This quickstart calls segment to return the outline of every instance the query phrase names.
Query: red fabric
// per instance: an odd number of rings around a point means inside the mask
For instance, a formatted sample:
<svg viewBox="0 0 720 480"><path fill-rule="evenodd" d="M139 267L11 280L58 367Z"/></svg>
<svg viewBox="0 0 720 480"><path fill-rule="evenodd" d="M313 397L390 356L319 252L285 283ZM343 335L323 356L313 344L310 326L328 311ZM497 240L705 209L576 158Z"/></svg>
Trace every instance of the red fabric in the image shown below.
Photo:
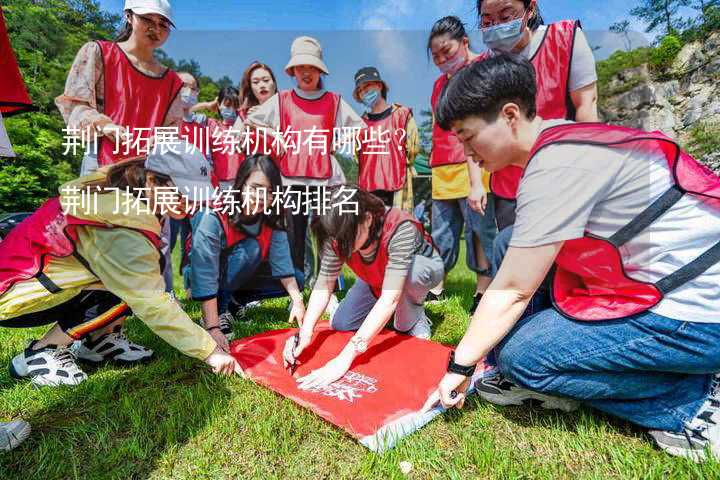
<svg viewBox="0 0 720 480"><path fill-rule="evenodd" d="M407 147L406 138L408 121L412 113L409 108L402 106L393 111L392 114L381 120L371 120L366 117L364 118L367 128L363 130L358 154L359 164L358 183L360 188L366 191L382 190L387 191L398 191L405 185L407 173Z"/></svg>
<svg viewBox="0 0 720 480"><path fill-rule="evenodd" d="M76 226L90 226L100 228L113 228L113 225L85 220L63 213L59 198L55 197L48 200L30 216L10 231L7 237L0 242L0 296L8 291L12 285L29 279L41 273L52 257L67 257L74 253L77 239ZM159 249L161 244L160 238L151 231L138 230Z"/></svg>
<svg viewBox="0 0 720 480"><path fill-rule="evenodd" d="M460 164L465 162L466 158L463 145L453 132L444 130L435 122L433 122L432 137L432 149L430 159L430 168L453 164ZM434 113L443 90L449 81L447 75L442 73L434 83L433 90L431 97L431 108ZM470 63L477 62L487 58L487 54L481 54Z"/></svg>
<svg viewBox="0 0 720 480"><path fill-rule="evenodd" d="M227 249L231 248L241 241L247 239L248 235L231 224L229 217L227 214L220 212L216 212L226 237L226 247ZM261 260L264 261L267 259L272 239L273 229L263 222L261 226L259 235L256 238L259 244L261 252Z"/></svg>
<svg viewBox="0 0 720 480"><path fill-rule="evenodd" d="M427 241L432 244L430 237L425 231L421 223L416 220L411 214L396 208L391 208L386 213L384 219L377 252L372 262L368 263L365 262L359 252L354 252L346 263L351 270L370 287L373 294L379 298L382 290L382 285L388 260L388 246L398 227L405 222L411 222L422 233Z"/></svg>
<svg viewBox="0 0 720 480"><path fill-rule="evenodd" d="M661 301L663 296L655 285L632 279L627 273L618 249L607 240L586 234L583 238L566 241L556 260L556 269L553 281L553 300L557 309L567 316L580 320L607 320L627 317L648 310ZM672 140L660 132L645 132L624 127L606 125L598 123L575 123L549 128L542 132L531 152L531 160L541 149L554 144L579 144L578 148L588 145L602 145L612 148L627 149L643 153L655 153L664 155L672 173L675 184L688 194L694 194L708 204L720 209L720 177L686 153Z"/></svg>
<svg viewBox="0 0 720 480"><path fill-rule="evenodd" d="M155 78L140 72L130 61L122 50L116 43L107 41L98 41L103 57L104 91L105 97L104 114L111 118L114 124L127 128L134 138L148 139L153 133L153 128L162 126L170 106L178 94L182 86L182 81L176 73L168 69L162 77ZM112 153L116 149L115 142L102 138L98 154L99 165L103 166L144 155L147 145L145 141L133 142L134 146L125 154L125 146L120 145L118 154Z"/></svg>
<svg viewBox="0 0 720 480"><path fill-rule="evenodd" d="M548 26L544 40L535 55L531 60L536 72L536 83L537 87L536 104L538 115L545 119L569 119L573 116L569 110L571 103L568 85L576 32L580 25L579 21L564 20ZM523 169L517 166L512 165L491 174L490 184L491 190L495 195L508 200L515 200Z"/></svg>
<svg viewBox="0 0 720 480"><path fill-rule="evenodd" d="M280 124L281 134L285 135L286 143L290 143L280 161L280 171L286 177L320 179L327 179L331 177L332 173L331 155L333 147L333 132L340 103L340 96L331 92L327 92L317 100L308 100L300 97L292 90L279 92L280 118ZM323 138L322 143L315 144L314 139Z"/></svg>
<svg viewBox="0 0 720 480"><path fill-rule="evenodd" d="M28 94L12 48L8 35L2 10L0 7L0 73L0 113L5 117L26 111L35 110Z"/></svg>
<svg viewBox="0 0 720 480"><path fill-rule="evenodd" d="M451 347L386 330L381 331L370 344L367 351L356 358L346 376L320 392L304 391L297 388L296 379L320 367L339 354L355 332L336 332L324 325L316 330L313 342L299 357L294 379L283 366L282 351L286 340L296 333L294 329L271 331L232 342L231 352L251 379L309 409L359 440L374 434L383 427L409 414L419 412L445 372Z"/></svg>
<svg viewBox="0 0 720 480"><path fill-rule="evenodd" d="M208 122L210 149L213 162L213 170L219 181L234 181L243 156L240 151L240 143L230 140L230 137L225 133L233 128L233 124L229 124L211 118Z"/></svg>

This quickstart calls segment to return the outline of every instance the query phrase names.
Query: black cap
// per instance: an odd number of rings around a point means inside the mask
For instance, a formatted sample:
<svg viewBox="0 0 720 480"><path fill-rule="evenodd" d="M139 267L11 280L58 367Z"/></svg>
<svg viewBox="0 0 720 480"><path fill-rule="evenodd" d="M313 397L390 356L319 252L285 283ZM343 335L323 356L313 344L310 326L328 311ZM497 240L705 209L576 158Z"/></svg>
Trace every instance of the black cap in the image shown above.
<svg viewBox="0 0 720 480"><path fill-rule="evenodd" d="M381 77L379 71L374 67L363 67L357 71L354 77L355 81L355 88L353 92L353 97L358 100L356 93L359 87L366 83L371 82L381 82L384 86L387 91L387 86L384 81Z"/></svg>

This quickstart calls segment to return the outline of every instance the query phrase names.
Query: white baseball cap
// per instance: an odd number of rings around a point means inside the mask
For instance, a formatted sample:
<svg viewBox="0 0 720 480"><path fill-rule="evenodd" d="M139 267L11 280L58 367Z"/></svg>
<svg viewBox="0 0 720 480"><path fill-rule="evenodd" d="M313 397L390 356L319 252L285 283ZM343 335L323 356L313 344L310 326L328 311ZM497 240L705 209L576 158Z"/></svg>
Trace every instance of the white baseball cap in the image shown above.
<svg viewBox="0 0 720 480"><path fill-rule="evenodd" d="M131 10L135 13L140 15L151 14L158 14L164 17L174 26L172 15L172 9L168 0L126 0L125 3L124 10Z"/></svg>

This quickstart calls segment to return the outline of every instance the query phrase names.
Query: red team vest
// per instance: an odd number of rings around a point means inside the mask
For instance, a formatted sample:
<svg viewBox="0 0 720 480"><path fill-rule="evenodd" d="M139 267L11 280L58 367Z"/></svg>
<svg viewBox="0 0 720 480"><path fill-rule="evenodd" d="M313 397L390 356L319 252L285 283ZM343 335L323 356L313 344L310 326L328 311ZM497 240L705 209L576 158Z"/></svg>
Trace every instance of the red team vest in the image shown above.
<svg viewBox="0 0 720 480"><path fill-rule="evenodd" d="M292 90L279 92L280 120L281 134L286 135L286 142L298 143L298 133L285 133L289 130L299 133L299 145L295 148L289 144L285 154L280 160L280 169L283 176L293 178L328 179L332 174L331 154L333 146L333 132L340 103L340 96L328 91L316 100L309 100L301 98ZM311 144L306 144L307 139L323 137L324 147L313 147L311 152ZM316 133L310 134L314 127Z"/></svg>
<svg viewBox="0 0 720 480"><path fill-rule="evenodd" d="M623 318L646 311L659 303L666 294L698 276L720 260L720 242L684 267L655 283L641 282L630 277L627 272L633 270L624 264L619 249L651 224L663 221L661 217L684 195L693 195L720 211L720 177L686 153L672 140L658 132L649 133L633 129L596 123L578 123L552 127L542 132L531 152L530 160L545 147L556 144L596 145L620 149L632 149L661 154L666 158L674 183L673 187L627 225L609 238L602 238L587 232L584 237L566 241L556 260L556 267L552 283L552 297L555 308L564 315L577 320L607 320Z"/></svg>
<svg viewBox="0 0 720 480"><path fill-rule="evenodd" d="M62 290L44 274L44 269L53 257L60 258L74 255L85 265L85 261L76 254L77 226L90 226L98 228L117 228L113 225L85 220L63 213L59 198L55 197L46 201L39 209L13 229L0 244L0 295L4 294L16 283L25 281L34 277L51 293L57 293ZM147 238L159 251L162 241L155 233L144 230L136 230Z"/></svg>
<svg viewBox="0 0 720 480"><path fill-rule="evenodd" d="M400 225L406 222L411 222L423 235L426 241L429 245L433 245L431 237L425 231L422 225L411 214L395 208L391 208L385 213L377 252L372 262L368 263L365 262L359 252L354 252L346 262L353 272L369 286L373 294L379 298L382 290L382 285L388 260L388 247L391 239Z"/></svg>
<svg viewBox="0 0 720 480"><path fill-rule="evenodd" d="M577 30L580 26L580 21L565 20L549 25L540 46L535 54L530 60L536 70L536 82L537 88L536 101L537 113L544 119L574 119L575 112L572 103L568 86L572 59L572 54ZM490 179L490 189L500 202L504 200L515 200L523 169L512 165L493 173Z"/></svg>
<svg viewBox="0 0 720 480"><path fill-rule="evenodd" d="M175 72L168 69L162 77L155 78L142 73L134 66L116 43L105 41L98 41L103 56L104 94L104 114L111 118L114 124L127 128L134 137L148 138L154 133L153 128L162 126L171 105L182 87L182 81ZM109 165L124 160L141 156L145 153L147 143L141 142L125 154L125 146L119 145L119 153L114 154L115 143L102 136L99 142L98 159L99 166ZM150 130L134 130L142 128Z"/></svg>
<svg viewBox="0 0 720 480"><path fill-rule="evenodd" d="M219 181L234 181L241 162L244 157L240 151L240 143L231 141L230 137L225 133L233 128L233 124L227 124L223 122L214 120L208 120L210 150L212 157L213 169Z"/></svg>
<svg viewBox="0 0 720 480"><path fill-rule="evenodd" d="M430 159L430 167L433 168L446 165L455 164L460 164L466 162L466 157L463 144L451 130L444 130L435 122L433 122L432 139L432 149ZM433 112L435 111L443 90L450 79L444 73L435 81L431 98L431 107ZM486 57L480 55L471 62L476 62L481 60Z"/></svg>
<svg viewBox="0 0 720 480"><path fill-rule="evenodd" d="M364 119L368 128L363 130L362 140L358 154L359 164L358 183L360 188L369 192L377 190L390 191L398 191L405 185L407 173L407 151L406 138L408 121L412 115L412 111L408 107L400 106L389 115L381 120L371 120L365 115ZM378 135L378 131L390 133L385 136Z"/></svg>

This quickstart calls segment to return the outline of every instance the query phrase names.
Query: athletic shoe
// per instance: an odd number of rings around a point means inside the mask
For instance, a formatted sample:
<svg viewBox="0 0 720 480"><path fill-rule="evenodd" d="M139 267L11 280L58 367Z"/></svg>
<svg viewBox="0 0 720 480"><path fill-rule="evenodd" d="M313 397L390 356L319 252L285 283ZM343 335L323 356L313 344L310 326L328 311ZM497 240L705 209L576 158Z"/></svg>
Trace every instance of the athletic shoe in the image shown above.
<svg viewBox="0 0 720 480"><path fill-rule="evenodd" d="M88 376L77 366L75 354L66 347L60 347L53 345L38 349L32 349L36 342L32 341L25 350L13 358L9 368L11 376L17 379L29 377L32 383L37 386L77 385L85 380Z"/></svg>
<svg viewBox="0 0 720 480"><path fill-rule="evenodd" d="M548 409L559 409L568 412L578 409L578 402L569 399L551 396L524 388L517 385L505 378L501 373L495 374L497 375L479 379L474 386L481 398L491 403L504 406L511 405L522 405L524 401L532 399L539 401L542 407Z"/></svg>
<svg viewBox="0 0 720 480"><path fill-rule="evenodd" d="M437 294L431 291L429 291L426 297L426 302L431 304L435 304L446 300L447 298L444 293L444 291L439 294Z"/></svg>
<svg viewBox="0 0 720 480"><path fill-rule="evenodd" d="M232 313L228 312L219 314L221 315L218 318L218 324L222 333L228 340L228 342L235 338L235 334L232 328L232 322L236 321Z"/></svg>
<svg viewBox="0 0 720 480"><path fill-rule="evenodd" d="M472 317L480 302L483 295L483 293L476 293L473 298L473 303L469 311L470 316Z"/></svg>
<svg viewBox="0 0 720 480"><path fill-rule="evenodd" d="M113 332L101 336L94 340L88 338L74 342L71 348L79 360L97 363L108 361L126 364L141 362L149 360L153 355L153 351L129 340L120 326L116 326Z"/></svg>
<svg viewBox="0 0 720 480"><path fill-rule="evenodd" d="M431 322L427 316L423 313L422 317L418 320L411 330L408 331L407 334L418 338L429 340L431 337Z"/></svg>
<svg viewBox="0 0 720 480"><path fill-rule="evenodd" d="M29 437L31 429L30 425L26 422L22 420L17 420L10 422L0 422L0 451L8 451L15 448L26 439Z"/></svg>
<svg viewBox="0 0 720 480"><path fill-rule="evenodd" d="M336 295L333 293L327 306L325 312L328 316L328 318L332 319L340 304L339 300L338 300Z"/></svg>
<svg viewBox="0 0 720 480"><path fill-rule="evenodd" d="M712 458L720 461L720 378L716 373L710 394L693 419L685 424L682 432L674 432L658 430L650 430L649 433L661 449L672 455L687 458L697 462Z"/></svg>

